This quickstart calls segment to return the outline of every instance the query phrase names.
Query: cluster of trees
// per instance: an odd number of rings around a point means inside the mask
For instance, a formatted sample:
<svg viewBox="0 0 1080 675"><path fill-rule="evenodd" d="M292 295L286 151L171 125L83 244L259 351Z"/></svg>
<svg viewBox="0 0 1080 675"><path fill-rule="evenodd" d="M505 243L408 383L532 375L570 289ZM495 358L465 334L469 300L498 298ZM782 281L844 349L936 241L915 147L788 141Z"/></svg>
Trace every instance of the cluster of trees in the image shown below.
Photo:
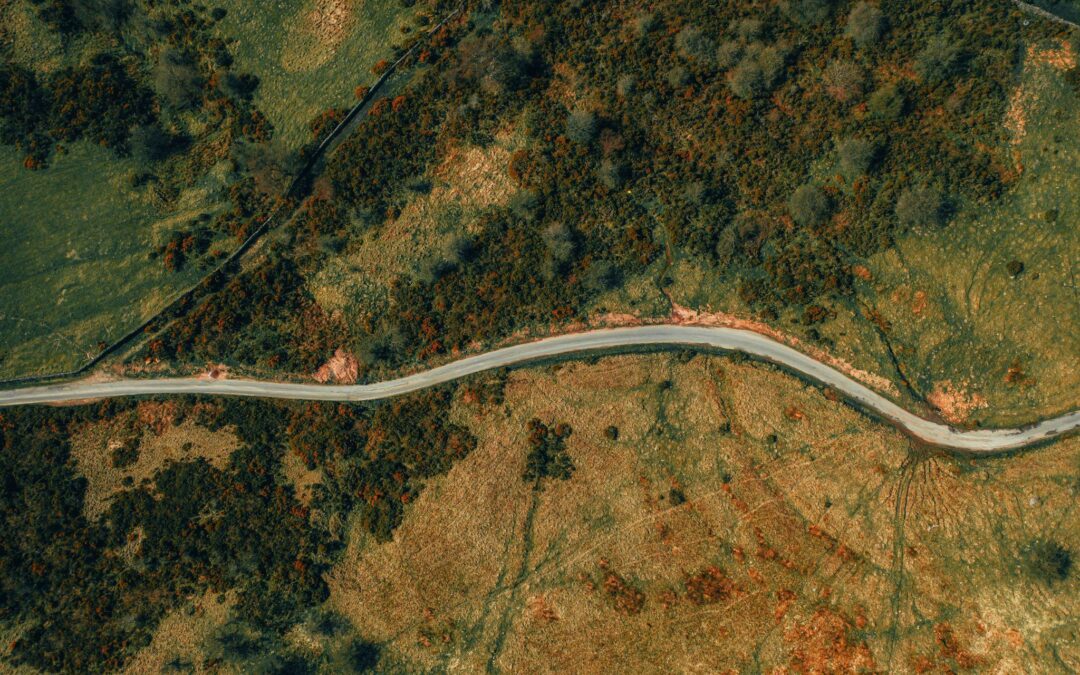
<svg viewBox="0 0 1080 675"><path fill-rule="evenodd" d="M1016 15L997 2L948 0L932 9L906 0L898 5L794 0L751 11L732 4L708 8L676 0L613 15L600 6L558 2L502 3L498 24L468 33L445 29L424 54L427 67L401 95L380 102L331 162L329 194L300 221L290 255L301 270L342 249L359 228L345 226L351 218L373 227L397 216L409 193L403 185L419 181L449 148L490 142L497 131L513 124L526 137L506 169L518 189L508 205L488 207L446 250L435 253L391 290L392 309L350 335L368 368L396 367L534 326L579 319L591 302L647 268L665 251L711 263L716 273L736 282L741 297L763 317L793 316L810 325L826 319L857 290L851 269L910 229L943 227L959 201L993 198L1016 177L997 140L1016 61ZM946 15L970 28L962 36L942 33L939 18ZM270 363L268 353L247 352L250 363ZM295 306L285 303L271 311L281 314Z"/></svg>
<svg viewBox="0 0 1080 675"><path fill-rule="evenodd" d="M568 480L574 471L574 464L565 446L566 439L572 434L572 427L563 423L548 425L535 418L528 422L529 435L528 440L529 448L522 480L533 485L534 490L541 490L545 479Z"/></svg>
<svg viewBox="0 0 1080 675"><path fill-rule="evenodd" d="M475 448L476 438L466 429L447 420L453 390L443 388L401 398L370 407L359 407L316 403L305 405L293 414L289 423L289 447L311 468L322 468L324 478L316 493L313 505L327 515L338 514L344 517L355 512L361 523L380 541L389 540L404 514L404 508L421 490L424 479L443 473Z"/></svg>
<svg viewBox="0 0 1080 675"><path fill-rule="evenodd" d="M242 443L221 469L201 459L166 464L151 478L120 492L100 520L90 521L82 514L86 480L74 472L69 438L88 423L106 421L128 428L137 417L136 402L111 402L69 409L23 408L0 412L0 468L6 477L0 491L0 518L9 533L0 544L0 612L6 625L22 628L10 651L11 665L25 664L49 672L94 672L117 669L149 640L162 616L207 591L235 590L238 598L231 624L207 646L209 661L253 664L293 626L306 620L313 632L341 638L327 658L340 667L369 666L379 657L377 648L356 638L340 620L310 614L327 596L324 575L341 551L341 540L326 528L332 513L346 516L355 509L377 538L389 539L406 503L422 489L423 479L445 472L476 445L468 431L447 421L453 391L445 389L368 406L296 405L234 399L175 399L175 423L189 418L212 429L230 428ZM281 474L281 459L286 451L300 452L309 466L322 467L326 479L310 507L301 504Z"/></svg>
<svg viewBox="0 0 1080 675"><path fill-rule="evenodd" d="M85 139L125 154L129 149L128 142L132 128L152 122L154 118L152 92L135 78L131 67L110 54L98 54L84 67L64 69L49 75L43 82L30 70L12 63L0 63L0 142L15 145L27 155L26 164L28 168L37 168L44 163L56 143Z"/></svg>

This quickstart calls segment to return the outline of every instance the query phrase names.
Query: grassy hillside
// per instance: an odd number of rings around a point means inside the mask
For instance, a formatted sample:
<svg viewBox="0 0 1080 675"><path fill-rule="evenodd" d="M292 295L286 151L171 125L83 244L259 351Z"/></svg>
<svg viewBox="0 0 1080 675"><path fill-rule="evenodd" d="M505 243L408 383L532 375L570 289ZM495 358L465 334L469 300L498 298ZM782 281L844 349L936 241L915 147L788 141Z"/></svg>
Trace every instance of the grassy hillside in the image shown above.
<svg viewBox="0 0 1080 675"><path fill-rule="evenodd" d="M157 310L169 296L201 273L195 266L177 274L169 272L149 254L164 243L176 225L220 209L221 197L206 189L194 190L179 201L174 211L163 213L144 193L131 187L132 163L111 157L104 149L79 143L44 171L28 172L14 153L5 150L0 157L0 220L3 236L0 256L0 378L80 366L102 341L106 342L121 335Z"/></svg>
<svg viewBox="0 0 1080 675"><path fill-rule="evenodd" d="M403 39L402 27L413 29L411 19L415 12L406 9L396 0L373 0L365 2L350 0L287 0L253 3L242 0L227 0L218 5L228 11L217 30L224 39L234 40L236 66L261 78L255 104L266 114L274 126L276 139L288 148L295 149L311 141L310 121L327 109L351 106L355 101L353 94L355 87L369 84L376 78L371 69L381 60L393 57L392 47Z"/></svg>

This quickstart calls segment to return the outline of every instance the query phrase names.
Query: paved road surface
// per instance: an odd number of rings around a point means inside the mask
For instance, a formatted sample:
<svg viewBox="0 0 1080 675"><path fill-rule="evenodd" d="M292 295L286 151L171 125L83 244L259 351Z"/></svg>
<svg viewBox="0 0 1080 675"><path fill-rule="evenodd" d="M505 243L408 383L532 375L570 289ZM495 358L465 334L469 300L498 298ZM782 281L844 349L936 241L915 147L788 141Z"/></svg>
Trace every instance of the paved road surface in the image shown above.
<svg viewBox="0 0 1080 675"><path fill-rule="evenodd" d="M1080 409L1024 428L962 431L916 416L840 372L796 350L757 333L732 328L658 325L597 330L553 337L484 353L399 379L364 385L329 385L284 383L238 379L213 380L186 378L123 380L108 382L84 382L0 391L0 406L55 403L107 397L168 394L202 394L313 400L360 401L382 399L408 393L483 371L540 359L614 348L640 346L696 346L743 352L784 366L803 376L841 391L850 401L877 414L923 442L951 449L982 454L1001 452L1038 443L1080 428Z"/></svg>

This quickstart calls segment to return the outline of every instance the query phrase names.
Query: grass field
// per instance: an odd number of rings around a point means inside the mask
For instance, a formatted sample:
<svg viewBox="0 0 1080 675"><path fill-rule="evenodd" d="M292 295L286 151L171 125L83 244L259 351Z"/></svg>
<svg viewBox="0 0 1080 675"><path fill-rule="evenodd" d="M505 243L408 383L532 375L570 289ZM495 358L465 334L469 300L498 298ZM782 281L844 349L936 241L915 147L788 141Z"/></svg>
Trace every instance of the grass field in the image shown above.
<svg viewBox="0 0 1080 675"><path fill-rule="evenodd" d="M217 201L211 181L182 195L173 213L161 214L144 194L129 188L130 164L92 145L80 143L71 147L68 155L56 157L47 171L26 171L12 149L0 150L0 312L0 377L12 377L79 366L96 349L97 342L115 339L158 310L172 293L197 278L201 272L191 266L177 273L167 272L160 260L151 260L148 254L168 236L176 224L204 212L214 213Z"/></svg>
<svg viewBox="0 0 1080 675"><path fill-rule="evenodd" d="M1078 525L1074 501L1080 446L1074 439L1020 457L976 464L913 453L905 439L782 373L711 357L679 358L661 355L614 357L550 370L511 373L504 404L486 407L462 402L455 413L481 438L473 454L427 487L390 543L377 545L354 533L348 551L331 576L331 607L349 617L361 634L384 645L381 667L390 670L493 669L505 672L591 671L770 672L775 668L812 672L948 669L1063 670L1080 664L1080 654L1067 638L1076 612L1077 576L1042 581L1028 574L1024 548L1037 539L1065 541ZM577 468L571 478L536 491L522 481L528 419L570 424L567 448ZM611 424L619 428L617 441L604 433Z"/></svg>
<svg viewBox="0 0 1080 675"><path fill-rule="evenodd" d="M1012 101L1010 130L1017 166L1023 169L1018 183L1003 199L984 205L963 205L953 222L940 232L922 233L901 240L895 249L873 260L869 267L875 278L863 289L877 310L890 322L899 358L927 394L947 383L981 398L971 417L993 424L1014 424L1080 406L1077 364L1067 356L1080 352L1075 320L1080 310L1077 277L1080 254L1080 138L1066 130L1080 122L1080 96L1060 75L1064 63L1075 63L1076 53L1057 45L1042 45L1028 52L1021 84ZM1008 267L1013 260L1023 264L1023 271L1014 275Z"/></svg>
<svg viewBox="0 0 1080 675"><path fill-rule="evenodd" d="M257 75L261 81L255 97L256 105L275 126L275 138L291 151L311 140L308 123L327 108L352 106L354 88L375 81L371 69L375 63L392 55L392 47L402 36L401 29L412 15L395 0L281 0L253 3L242 0L226 0L218 4L228 12L218 27L223 38L237 40L233 45L236 69Z"/></svg>

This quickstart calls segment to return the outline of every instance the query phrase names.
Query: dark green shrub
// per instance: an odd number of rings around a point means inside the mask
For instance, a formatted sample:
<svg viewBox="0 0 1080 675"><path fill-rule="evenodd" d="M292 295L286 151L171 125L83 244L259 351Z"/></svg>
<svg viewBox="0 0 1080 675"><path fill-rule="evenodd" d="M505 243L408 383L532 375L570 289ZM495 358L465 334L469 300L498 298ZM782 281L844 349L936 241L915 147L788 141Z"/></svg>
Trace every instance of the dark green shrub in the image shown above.
<svg viewBox="0 0 1080 675"><path fill-rule="evenodd" d="M788 203L788 210L795 222L801 225L813 226L822 224L828 216L830 207L828 198L820 188L811 184L802 184L790 197Z"/></svg>
<svg viewBox="0 0 1080 675"><path fill-rule="evenodd" d="M953 74L958 64L961 52L958 44L952 36L943 34L932 37L915 58L915 71L926 84L935 84L942 81Z"/></svg>
<svg viewBox="0 0 1080 675"><path fill-rule="evenodd" d="M943 200L940 192L933 187L925 186L917 186L905 190L898 198L895 211L898 221L903 225L908 227L917 226L936 226L941 224L943 220Z"/></svg>
<svg viewBox="0 0 1080 675"><path fill-rule="evenodd" d="M837 142L836 148L839 159L839 167L842 174L849 180L853 180L867 172L876 159L877 149L875 144L868 139L857 137L848 137Z"/></svg>
<svg viewBox="0 0 1080 675"><path fill-rule="evenodd" d="M880 39L885 27L885 20L883 12L875 5L864 1L856 4L849 14L845 33L860 47L866 47L875 43Z"/></svg>

